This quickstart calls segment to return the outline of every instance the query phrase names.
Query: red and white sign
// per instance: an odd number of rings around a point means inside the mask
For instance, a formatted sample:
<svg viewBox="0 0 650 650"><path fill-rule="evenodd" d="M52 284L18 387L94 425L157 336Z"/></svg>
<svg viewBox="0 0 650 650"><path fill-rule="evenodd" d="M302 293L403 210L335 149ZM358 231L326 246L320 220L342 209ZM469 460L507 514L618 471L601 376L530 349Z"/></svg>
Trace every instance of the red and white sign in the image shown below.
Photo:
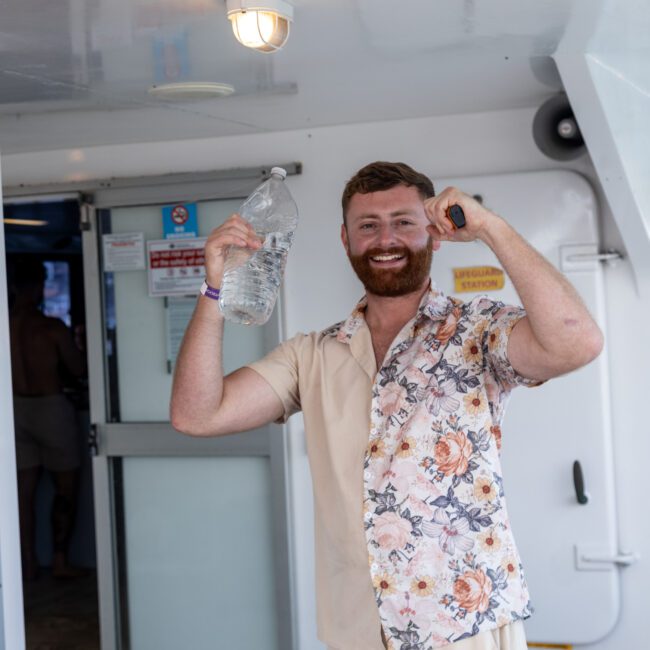
<svg viewBox="0 0 650 650"><path fill-rule="evenodd" d="M173 208L171 212L171 218L174 223L178 225L182 225L186 223L189 217L188 211L184 205L178 205Z"/></svg>
<svg viewBox="0 0 650 650"><path fill-rule="evenodd" d="M140 270L145 269L144 242L144 233L119 233L117 234L105 234L102 236L103 244L103 263L105 272L110 272Z"/></svg>
<svg viewBox="0 0 650 650"><path fill-rule="evenodd" d="M149 283L149 296L156 297L190 295L198 294L205 275L204 252L206 237L180 240L155 240L147 242L147 256Z"/></svg>

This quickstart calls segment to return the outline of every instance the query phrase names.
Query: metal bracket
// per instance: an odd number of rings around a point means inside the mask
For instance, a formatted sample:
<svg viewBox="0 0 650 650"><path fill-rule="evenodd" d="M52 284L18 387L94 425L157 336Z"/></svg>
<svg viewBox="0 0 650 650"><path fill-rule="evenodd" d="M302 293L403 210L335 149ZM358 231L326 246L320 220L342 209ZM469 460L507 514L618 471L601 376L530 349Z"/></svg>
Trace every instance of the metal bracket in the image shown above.
<svg viewBox="0 0 650 650"><path fill-rule="evenodd" d="M610 249L605 252L599 252L596 244L588 244L584 245L574 245L560 246L560 263L562 272L572 271L593 270L595 262L601 262L613 265L618 261L624 259L624 255L618 251Z"/></svg>
<svg viewBox="0 0 650 650"><path fill-rule="evenodd" d="M634 552L623 551L613 554L604 545L590 545L578 545L574 546L576 567L577 570L592 571L609 571L618 566L629 566L638 561L639 555Z"/></svg>
<svg viewBox="0 0 650 650"><path fill-rule="evenodd" d="M80 210L79 225L80 231L87 231L91 230L91 226L90 211L92 207L89 203L82 203L80 206Z"/></svg>
<svg viewBox="0 0 650 650"><path fill-rule="evenodd" d="M567 256L567 261L571 262L590 261L613 262L623 259L623 254L617 251L610 249L607 253L587 254L575 254Z"/></svg>

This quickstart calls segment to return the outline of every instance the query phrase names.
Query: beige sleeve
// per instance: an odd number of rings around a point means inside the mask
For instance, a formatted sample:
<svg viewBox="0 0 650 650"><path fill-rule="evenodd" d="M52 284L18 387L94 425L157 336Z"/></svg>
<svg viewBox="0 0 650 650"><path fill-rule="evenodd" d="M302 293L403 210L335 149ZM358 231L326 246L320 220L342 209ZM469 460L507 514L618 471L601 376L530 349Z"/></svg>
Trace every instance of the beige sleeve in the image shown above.
<svg viewBox="0 0 650 650"><path fill-rule="evenodd" d="M299 359L301 346L307 337L300 334L281 344L260 360L246 366L256 372L264 378L282 402L284 413L277 423L283 423L293 414L301 410L299 387Z"/></svg>

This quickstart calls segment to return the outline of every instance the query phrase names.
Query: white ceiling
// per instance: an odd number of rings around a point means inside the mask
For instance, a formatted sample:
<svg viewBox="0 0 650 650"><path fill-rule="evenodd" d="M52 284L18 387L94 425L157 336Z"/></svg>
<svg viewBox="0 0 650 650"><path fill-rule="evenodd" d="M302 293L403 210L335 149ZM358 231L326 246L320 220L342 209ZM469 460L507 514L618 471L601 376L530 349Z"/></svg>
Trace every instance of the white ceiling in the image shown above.
<svg viewBox="0 0 650 650"><path fill-rule="evenodd" d="M0 7L0 152L9 153L131 142L220 136L369 121L536 106L562 86L550 57L560 40L576 0L294 0L295 19L288 45L275 55L246 50L234 40L225 11L225 0L5 0ZM176 81L215 81L233 84L237 92L232 97L184 103L162 102L146 94L150 85Z"/></svg>

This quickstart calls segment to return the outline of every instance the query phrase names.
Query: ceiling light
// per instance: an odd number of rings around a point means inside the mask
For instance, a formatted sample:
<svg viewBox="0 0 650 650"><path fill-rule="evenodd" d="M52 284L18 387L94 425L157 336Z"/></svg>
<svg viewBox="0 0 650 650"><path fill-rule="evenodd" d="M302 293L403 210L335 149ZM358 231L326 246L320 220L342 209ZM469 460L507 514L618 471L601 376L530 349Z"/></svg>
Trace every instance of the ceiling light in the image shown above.
<svg viewBox="0 0 650 650"><path fill-rule="evenodd" d="M3 221L6 224L11 225L34 226L43 226L48 224L48 221L44 220L23 219L13 218L4 218Z"/></svg>
<svg viewBox="0 0 650 650"><path fill-rule="evenodd" d="M293 7L283 0L227 0L227 7L228 17L231 22L234 34L238 41L247 47L264 52L273 52L282 48L289 37L290 24L293 18Z"/></svg>

